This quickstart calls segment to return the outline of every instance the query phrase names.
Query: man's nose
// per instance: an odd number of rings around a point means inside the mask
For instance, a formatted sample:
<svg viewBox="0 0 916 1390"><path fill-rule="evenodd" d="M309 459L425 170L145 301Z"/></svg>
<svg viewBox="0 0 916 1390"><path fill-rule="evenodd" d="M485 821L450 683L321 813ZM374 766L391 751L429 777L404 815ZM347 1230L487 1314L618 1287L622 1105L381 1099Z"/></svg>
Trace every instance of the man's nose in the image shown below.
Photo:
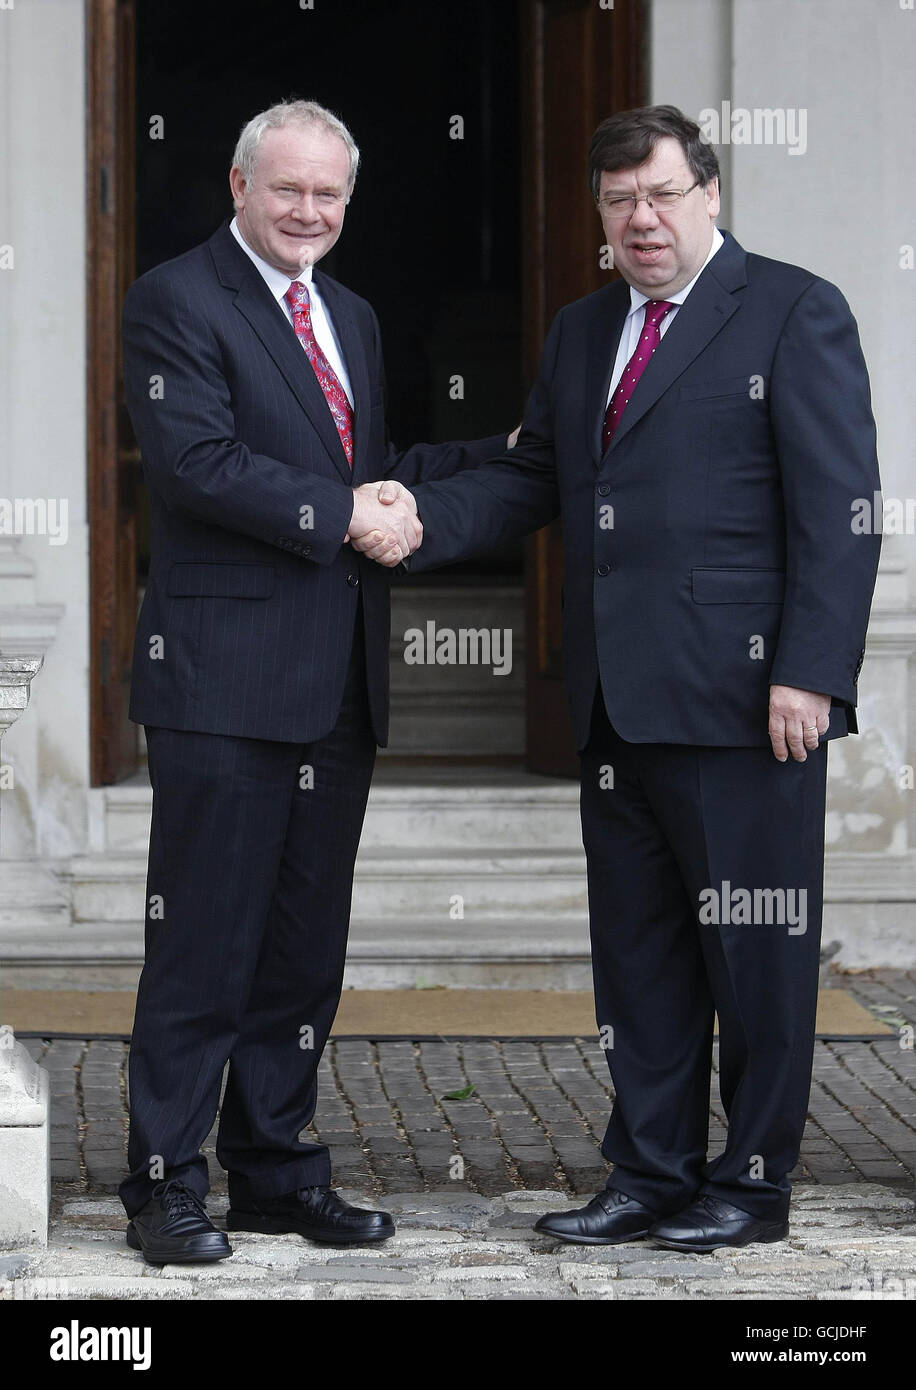
<svg viewBox="0 0 916 1390"><path fill-rule="evenodd" d="M659 225L659 220L656 212L645 199L638 202L630 220L630 225L639 229L651 229Z"/></svg>
<svg viewBox="0 0 916 1390"><path fill-rule="evenodd" d="M295 205L292 210L293 215L298 217L306 223L312 222L316 220L316 209L313 196L309 193L304 193Z"/></svg>

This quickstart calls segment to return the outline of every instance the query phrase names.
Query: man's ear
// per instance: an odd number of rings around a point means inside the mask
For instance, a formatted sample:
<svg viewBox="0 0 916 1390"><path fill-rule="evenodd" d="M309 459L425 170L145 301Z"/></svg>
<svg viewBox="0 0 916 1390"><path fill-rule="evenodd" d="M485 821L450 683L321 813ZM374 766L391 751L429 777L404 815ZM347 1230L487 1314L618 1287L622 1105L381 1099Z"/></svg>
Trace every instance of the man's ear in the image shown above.
<svg viewBox="0 0 916 1390"><path fill-rule="evenodd" d="M234 165L230 168L229 177L229 183L234 205L237 210L244 206L244 197L246 189L246 182L238 166Z"/></svg>
<svg viewBox="0 0 916 1390"><path fill-rule="evenodd" d="M718 216L720 209L720 202L719 181L718 176L709 181L704 190L711 218Z"/></svg>

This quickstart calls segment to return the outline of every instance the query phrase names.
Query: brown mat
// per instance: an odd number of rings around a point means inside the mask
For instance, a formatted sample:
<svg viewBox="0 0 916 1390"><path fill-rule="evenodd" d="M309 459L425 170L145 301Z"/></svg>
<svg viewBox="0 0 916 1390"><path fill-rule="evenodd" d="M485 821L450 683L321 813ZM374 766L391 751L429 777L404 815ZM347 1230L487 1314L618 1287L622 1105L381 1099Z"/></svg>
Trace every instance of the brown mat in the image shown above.
<svg viewBox="0 0 916 1390"><path fill-rule="evenodd" d="M512 1037L593 1037L596 1033L592 994L586 991L472 990L434 988L401 990L349 990L344 993L333 1029L334 1036L387 1037L393 1036ZM135 993L127 991L32 990L4 988L0 994L0 1023L11 1026L15 1032L86 1037L100 1034L129 1035L134 1013ZM818 997L817 1034L836 1037L889 1034L895 1030L862 1007L846 989L821 990Z"/></svg>

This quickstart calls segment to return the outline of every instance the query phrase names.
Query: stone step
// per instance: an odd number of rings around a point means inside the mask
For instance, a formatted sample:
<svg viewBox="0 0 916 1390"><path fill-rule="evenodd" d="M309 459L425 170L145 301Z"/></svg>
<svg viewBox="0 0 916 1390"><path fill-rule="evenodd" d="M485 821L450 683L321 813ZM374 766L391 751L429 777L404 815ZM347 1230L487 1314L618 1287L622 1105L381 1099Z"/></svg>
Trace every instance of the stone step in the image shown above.
<svg viewBox="0 0 916 1390"><path fill-rule="evenodd" d="M399 778L393 769L380 770L372 786L361 842L361 851L385 849L406 851L410 847L440 851L470 850L485 844L503 850L528 850L581 851L578 783L520 773L495 774L489 768L463 770L459 778L437 770L435 781L418 781L416 773L406 772ZM112 853L146 852L149 839L152 794L145 773L128 783L104 789L105 844Z"/></svg>
<svg viewBox="0 0 916 1390"><path fill-rule="evenodd" d="M58 872L39 861L0 861L0 945L14 931L20 934L65 932L71 921L69 882L66 862Z"/></svg>
<svg viewBox="0 0 916 1390"><path fill-rule="evenodd" d="M585 912L585 869L583 852L579 851L530 853L525 851L464 850L447 855L437 851L390 852L369 850L359 852L354 883L353 916L356 920L381 917L434 917L447 924L458 913L492 920L507 916L576 916ZM147 864L145 854L75 857L71 862L72 908L74 923L143 920Z"/></svg>
<svg viewBox="0 0 916 1390"><path fill-rule="evenodd" d="M401 988L430 985L471 988L590 989L592 984L588 924L584 909L580 915L507 917L497 918L467 916L463 921L443 921L441 917L408 919L396 924L387 918L355 920L351 926L344 988Z"/></svg>
<svg viewBox="0 0 916 1390"><path fill-rule="evenodd" d="M390 657L391 719L389 745L378 754L380 764L397 755L523 756L525 749L525 589L520 579L511 583L485 585L396 583L392 584ZM427 623L433 623L438 634L443 630L480 629L500 630L502 645L511 637L511 664L498 676L489 664L409 664L405 659L408 632L428 634Z"/></svg>
<svg viewBox="0 0 916 1390"><path fill-rule="evenodd" d="M353 920L349 936L345 988L398 988L422 986L588 989L591 984L587 919L572 917L483 918L444 922L441 918L417 918L396 922L389 918ZM6 934L1 946L4 959L15 964L54 962L71 964L78 979L79 967L132 966L139 970L143 957L143 925L138 917L117 921L75 922L70 929L33 933ZM131 987L119 978L114 987Z"/></svg>
<svg viewBox="0 0 916 1390"><path fill-rule="evenodd" d="M589 988L584 861L581 852L504 851L495 840L489 848L454 852L380 853L367 847L359 856L347 982L360 987L394 987L421 982L473 987ZM58 861L52 868L35 861L0 861L0 960L19 963L136 963L142 960L146 853ZM875 963L907 968L912 965L912 903L916 894L916 856L828 854L826 862L824 943L840 942L839 964L863 968ZM463 895L464 918L454 918L451 896Z"/></svg>

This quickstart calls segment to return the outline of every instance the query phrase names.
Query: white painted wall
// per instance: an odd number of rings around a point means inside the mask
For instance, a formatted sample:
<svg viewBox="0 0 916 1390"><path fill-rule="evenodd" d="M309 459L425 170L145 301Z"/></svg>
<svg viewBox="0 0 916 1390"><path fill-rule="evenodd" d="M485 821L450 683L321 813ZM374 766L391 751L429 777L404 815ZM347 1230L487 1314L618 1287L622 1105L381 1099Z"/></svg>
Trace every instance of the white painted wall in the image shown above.
<svg viewBox="0 0 916 1390"><path fill-rule="evenodd" d="M34 682L29 710L3 741L2 761L13 766L15 791L3 794L2 856L60 858L84 847L89 767L88 677L88 551L86 519L84 141L85 117L84 6L76 0L18 0L0 11L0 242L13 247L14 265L0 274L0 498L65 498L68 506L68 543L52 547L47 536L25 536L15 544L0 535L0 647L6 650L31 632L47 649L44 668Z"/></svg>
<svg viewBox="0 0 916 1390"><path fill-rule="evenodd" d="M916 10L902 10L896 0L769 0L764 4L740 0L734 6L733 92L743 107L807 107L807 151L798 157L774 147L743 147L732 151L735 234L761 252L806 265L842 287L857 319L871 374L884 492L901 497L916 491L916 393L912 386L916 344L916 270L900 269L900 246L916 241L916 102ZM904 548L911 576L916 577L916 549L911 540Z"/></svg>

